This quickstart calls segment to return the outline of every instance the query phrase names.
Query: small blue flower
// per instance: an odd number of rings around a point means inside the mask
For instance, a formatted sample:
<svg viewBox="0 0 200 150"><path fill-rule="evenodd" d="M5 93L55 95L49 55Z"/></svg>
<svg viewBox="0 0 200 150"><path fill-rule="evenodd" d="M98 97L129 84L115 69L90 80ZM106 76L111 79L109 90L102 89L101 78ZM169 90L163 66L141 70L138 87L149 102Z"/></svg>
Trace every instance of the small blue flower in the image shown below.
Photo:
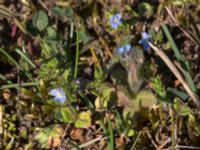
<svg viewBox="0 0 200 150"><path fill-rule="evenodd" d="M126 44L128 45L124 45L124 46L117 49L117 51L119 55L124 54L122 53L128 54L131 49L132 48L130 44Z"/></svg>
<svg viewBox="0 0 200 150"><path fill-rule="evenodd" d="M110 17L110 21L111 27L115 29L120 25L123 23L120 21L121 17L122 17L120 13L119 13L115 14L115 15Z"/></svg>
<svg viewBox="0 0 200 150"><path fill-rule="evenodd" d="M63 89L59 88L55 89L53 89L50 91L50 95L54 96L53 100L54 99L56 101L58 101L62 103L66 100L65 91L64 93Z"/></svg>
<svg viewBox="0 0 200 150"><path fill-rule="evenodd" d="M146 50L147 51L150 47L149 43L148 45L149 41L151 44L153 41L149 35L150 34L145 33L147 32L142 32L142 38L139 42L139 44L142 44L144 48L144 50Z"/></svg>

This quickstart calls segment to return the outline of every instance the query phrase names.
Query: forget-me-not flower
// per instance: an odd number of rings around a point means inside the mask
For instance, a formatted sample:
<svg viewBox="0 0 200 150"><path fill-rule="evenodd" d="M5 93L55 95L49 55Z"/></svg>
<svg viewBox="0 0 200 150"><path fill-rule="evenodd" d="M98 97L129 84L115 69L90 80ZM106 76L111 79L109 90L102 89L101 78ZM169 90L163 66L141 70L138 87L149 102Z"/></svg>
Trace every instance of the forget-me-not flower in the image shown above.
<svg viewBox="0 0 200 150"><path fill-rule="evenodd" d="M144 50L148 50L150 47L149 43L148 45L149 41L151 44L153 41L149 35L148 33L144 32L142 32L142 38L139 42L139 44L142 44L144 48Z"/></svg>
<svg viewBox="0 0 200 150"><path fill-rule="evenodd" d="M111 27L115 29L116 28L123 23L120 21L121 17L122 17L120 13L118 13L116 14L115 15L110 17L110 21Z"/></svg>
<svg viewBox="0 0 200 150"><path fill-rule="evenodd" d="M62 103L66 100L65 91L64 93L63 89L59 88L55 89L53 89L50 91L50 95L54 96L53 100L54 99L56 101L58 101Z"/></svg>
<svg viewBox="0 0 200 150"><path fill-rule="evenodd" d="M131 45L129 44L125 45L124 46L117 49L118 54L120 55L124 53L127 53L125 54L129 53L129 52L131 49Z"/></svg>

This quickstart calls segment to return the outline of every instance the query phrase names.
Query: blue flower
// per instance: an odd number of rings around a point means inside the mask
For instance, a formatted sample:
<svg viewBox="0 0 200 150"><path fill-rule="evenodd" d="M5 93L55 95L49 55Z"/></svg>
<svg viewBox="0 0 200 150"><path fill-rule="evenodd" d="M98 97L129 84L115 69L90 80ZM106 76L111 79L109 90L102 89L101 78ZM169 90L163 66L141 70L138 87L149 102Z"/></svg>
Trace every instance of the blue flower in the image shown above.
<svg viewBox="0 0 200 150"><path fill-rule="evenodd" d="M139 42L139 44L142 44L144 48L144 50L148 50L150 47L149 43L148 45L149 41L151 44L153 41L149 35L150 34L145 33L147 32L142 32L142 38Z"/></svg>
<svg viewBox="0 0 200 150"><path fill-rule="evenodd" d="M55 89L53 89L50 91L50 95L54 96L53 100L54 99L56 101L58 101L62 103L66 100L65 91L64 93L63 89L59 88Z"/></svg>
<svg viewBox="0 0 200 150"><path fill-rule="evenodd" d="M124 46L117 49L118 54L120 55L124 53L127 54L130 52L131 48L132 48L130 44L126 44L128 45L124 45Z"/></svg>
<svg viewBox="0 0 200 150"><path fill-rule="evenodd" d="M110 17L110 21L111 27L115 29L120 25L123 23L120 21L121 17L122 17L120 13L119 13L115 14L115 15Z"/></svg>

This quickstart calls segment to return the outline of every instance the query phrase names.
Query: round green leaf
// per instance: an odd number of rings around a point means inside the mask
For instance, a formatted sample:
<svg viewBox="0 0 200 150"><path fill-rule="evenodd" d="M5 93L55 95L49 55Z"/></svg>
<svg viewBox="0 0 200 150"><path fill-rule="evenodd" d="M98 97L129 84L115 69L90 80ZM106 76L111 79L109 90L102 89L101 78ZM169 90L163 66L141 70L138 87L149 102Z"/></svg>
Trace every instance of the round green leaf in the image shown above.
<svg viewBox="0 0 200 150"><path fill-rule="evenodd" d="M43 31L48 25L48 18L47 14L43 11L39 10L39 11L35 13L32 19L32 23L34 27L38 29L39 31Z"/></svg>
<svg viewBox="0 0 200 150"><path fill-rule="evenodd" d="M140 14L144 17L150 18L153 14L153 8L149 3L143 2L138 5L138 10Z"/></svg>

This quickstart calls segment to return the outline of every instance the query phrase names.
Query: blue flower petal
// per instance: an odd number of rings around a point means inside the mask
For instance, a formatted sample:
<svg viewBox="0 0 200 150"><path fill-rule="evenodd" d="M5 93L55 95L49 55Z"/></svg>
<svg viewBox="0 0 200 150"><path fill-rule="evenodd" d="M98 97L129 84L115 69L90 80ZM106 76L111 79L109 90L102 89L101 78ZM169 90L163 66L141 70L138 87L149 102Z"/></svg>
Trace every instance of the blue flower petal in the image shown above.
<svg viewBox="0 0 200 150"><path fill-rule="evenodd" d="M131 45L129 44L127 45L125 45L124 48L126 52L129 52L131 49Z"/></svg>
<svg viewBox="0 0 200 150"><path fill-rule="evenodd" d="M116 19L119 19L117 20L121 19L122 15L119 13L118 13L115 15Z"/></svg>
<svg viewBox="0 0 200 150"><path fill-rule="evenodd" d="M62 90L61 88L57 90L63 95L65 95L65 91L64 93L63 88Z"/></svg>
<svg viewBox="0 0 200 150"><path fill-rule="evenodd" d="M118 26L118 24L114 23L111 24L112 28L116 29Z"/></svg>
<svg viewBox="0 0 200 150"><path fill-rule="evenodd" d="M59 93L58 89L53 89L50 91L50 95L55 96L59 94Z"/></svg>
<svg viewBox="0 0 200 150"><path fill-rule="evenodd" d="M150 38L149 34L145 32L142 32L142 35L143 39L147 39Z"/></svg>
<svg viewBox="0 0 200 150"><path fill-rule="evenodd" d="M145 33L147 32L142 32L142 37L143 37L138 43L143 45L144 49L144 50L148 50L150 47L149 43L148 45L149 41L151 44L153 41L149 35L150 34Z"/></svg>
<svg viewBox="0 0 200 150"><path fill-rule="evenodd" d="M110 17L110 21L111 27L115 29L116 28L123 23L120 21L121 17L121 15L122 14L118 13L115 15Z"/></svg>
<svg viewBox="0 0 200 150"><path fill-rule="evenodd" d="M121 47L117 49L118 54L122 54L124 52L124 48L122 47Z"/></svg>
<svg viewBox="0 0 200 150"><path fill-rule="evenodd" d="M147 51L150 47L150 45L148 43L144 45L144 50L146 50Z"/></svg>
<svg viewBox="0 0 200 150"><path fill-rule="evenodd" d="M118 26L122 24L122 23L123 22L119 21L116 23Z"/></svg>
<svg viewBox="0 0 200 150"><path fill-rule="evenodd" d="M146 39L142 39L137 43L144 45L146 43Z"/></svg>
<svg viewBox="0 0 200 150"><path fill-rule="evenodd" d="M113 23L115 18L116 17L112 16L110 18L110 22Z"/></svg>
<svg viewBox="0 0 200 150"><path fill-rule="evenodd" d="M60 101L61 103L65 102L66 98L65 94L64 96L60 98Z"/></svg>
<svg viewBox="0 0 200 150"><path fill-rule="evenodd" d="M53 100L54 99L56 101L62 102L63 103L66 99L65 92L60 88L56 89L52 89L50 92L50 95L54 96Z"/></svg>
<svg viewBox="0 0 200 150"><path fill-rule="evenodd" d="M59 96L54 97L54 100L57 101L61 102L61 103L65 102L66 98L66 96L64 95L61 97L57 97Z"/></svg>

